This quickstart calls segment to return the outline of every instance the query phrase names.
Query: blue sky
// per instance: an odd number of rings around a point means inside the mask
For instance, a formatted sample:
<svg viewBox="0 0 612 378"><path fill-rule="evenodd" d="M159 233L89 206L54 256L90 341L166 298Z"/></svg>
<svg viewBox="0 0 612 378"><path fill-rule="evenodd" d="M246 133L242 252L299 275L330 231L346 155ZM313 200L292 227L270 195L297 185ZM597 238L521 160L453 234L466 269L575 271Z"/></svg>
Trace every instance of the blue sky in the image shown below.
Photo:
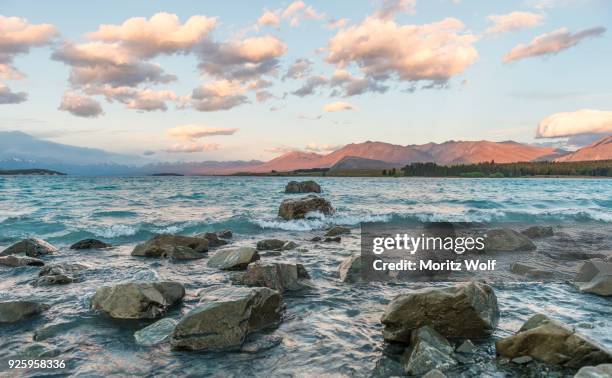
<svg viewBox="0 0 612 378"><path fill-rule="evenodd" d="M346 143L377 140L401 144L485 139L490 140L549 141L535 138L538 123L560 112L575 121L579 109L597 110L598 125L589 117L583 130L608 130L612 100L610 69L612 62L611 24L612 4L606 0L533 0L505 1L447 0L387 1L386 6L395 6L392 16L377 16L385 5L382 1L331 2L305 0L295 13L282 17L292 2L251 1L231 2L195 1L107 1L98 3L67 1L0 1L0 16L20 18L18 26L51 24L56 32L54 36L27 47L26 52L12 53L0 42L0 54L8 50L12 66L26 77L0 79L6 94L27 92L27 99L0 104L0 130L19 130L60 142L135 154L152 153L152 158L175 160L268 159L286 150L299 149L321 152ZM140 91L165 91L164 105L147 110L128 108L132 98L114 96L112 104L101 93L101 85L118 91L119 84L75 84L68 81L76 62L66 51L66 40L77 46L92 41L85 33L96 32L101 24L121 25L132 17L150 18L161 11L178 17L180 26L193 16L217 17L214 27L201 38L213 41L215 48L242 42L246 50L249 38L271 37L285 48L273 50L268 39L253 47L274 53L273 69L259 76L235 79L225 69L223 56L209 59L196 42L187 49L150 53L133 59L159 65L165 73L177 76L172 82L140 82L121 87L133 96ZM329 81L337 70L348 72L355 78L367 78L372 85L387 88L351 95L329 83L319 86L314 94L303 96L292 94L314 75ZM423 38L452 38L443 62L427 58L425 67L414 67L406 62L428 55L430 43L414 44L407 26L425 28L449 18L464 24L418 34ZM203 111L197 109L194 89L220 80L234 89L237 102L228 109ZM361 55L349 44L362 42L350 38L361 31L377 36L375 25L384 24L397 30L401 43L380 53L372 46ZM507 63L502 61L518 44L528 45L537 37L559 30L539 54L539 45ZM310 70L295 79L282 79L297 58L311 61ZM279 25L256 25L265 10L278 13ZM519 25L496 24L489 15L508 15L514 12L524 12L512 19ZM552 127L556 132L545 136L575 135L578 131L560 132L569 126L557 117ZM221 72L213 74L197 67L202 61L213 62ZM268 88L257 90L245 89L260 78L272 83ZM331 39L338 40L337 61L331 61ZM428 68L439 66L441 78L433 82ZM256 100L258 90L275 96L262 103ZM329 28L329 22L347 18L343 27ZM330 108L346 110L327 112L324 105L339 103ZM378 17L382 20L366 25L367 21ZM465 54L476 52L477 57L466 58ZM558 47L556 38L567 43ZM116 39L109 43L126 43Z"/></svg>

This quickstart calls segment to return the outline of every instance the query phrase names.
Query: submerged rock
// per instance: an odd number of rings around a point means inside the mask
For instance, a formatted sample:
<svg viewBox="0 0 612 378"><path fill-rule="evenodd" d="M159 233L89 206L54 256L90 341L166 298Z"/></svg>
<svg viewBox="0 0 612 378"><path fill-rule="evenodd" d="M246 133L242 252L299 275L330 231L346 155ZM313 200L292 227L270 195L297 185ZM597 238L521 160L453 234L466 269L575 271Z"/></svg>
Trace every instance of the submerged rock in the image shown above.
<svg viewBox="0 0 612 378"><path fill-rule="evenodd" d="M203 253L208 251L209 241L204 238L193 237L178 235L162 234L164 235L158 235L146 242L138 245L134 248L131 254L133 256L153 257L158 258L183 259L194 259L204 257Z"/></svg>
<svg viewBox="0 0 612 378"><path fill-rule="evenodd" d="M109 244L96 239L85 239L75 243L70 246L70 249L76 250L97 249L101 249L110 248L113 246Z"/></svg>
<svg viewBox="0 0 612 378"><path fill-rule="evenodd" d="M515 335L496 341L496 350L498 355L512 359L524 356L528 356L543 362L573 368L577 368L588 365L593 365L612 362L612 353L588 338L578 333L572 328L543 314L536 314L526 321L519 331Z"/></svg>
<svg viewBox="0 0 612 378"><path fill-rule="evenodd" d="M297 199L285 199L281 204L279 208L278 215L282 218L286 220L299 219L303 219L307 217L309 213L318 212L326 215L330 215L335 211L329 201L321 197L314 195L310 195Z"/></svg>
<svg viewBox="0 0 612 378"><path fill-rule="evenodd" d="M351 230L349 228L341 226L335 226L329 229L328 229L324 236L329 237L331 237L346 234L350 234Z"/></svg>
<svg viewBox="0 0 612 378"><path fill-rule="evenodd" d="M50 307L47 305L32 301L4 301L0 303L0 323L16 323L34 315L36 315L48 309Z"/></svg>
<svg viewBox="0 0 612 378"><path fill-rule="evenodd" d="M319 184L312 180L299 182L295 181L291 181L286 185L285 189L285 193L297 194L298 193L307 193L312 192L317 193L321 193L321 188Z"/></svg>
<svg viewBox="0 0 612 378"><path fill-rule="evenodd" d="M302 289L303 285L300 282L301 279L306 278L307 274L305 268L299 264L257 261L251 264L249 264L245 273L234 278L236 283L248 286L257 286L270 288L278 291L282 293L286 290L292 291Z"/></svg>
<svg viewBox="0 0 612 378"><path fill-rule="evenodd" d="M487 231L485 241L485 250L490 251L504 251L508 252L515 251L528 251L535 250L537 247L531 240L522 234L510 229L495 229Z"/></svg>
<svg viewBox="0 0 612 378"><path fill-rule="evenodd" d="M406 351L403 357L404 361L403 366L406 373L412 375L422 375L434 369L445 370L457 365L457 361L452 357L453 349L449 342L432 328L428 326L425 326L413 331L411 338L411 348Z"/></svg>
<svg viewBox="0 0 612 378"><path fill-rule="evenodd" d="M208 259L207 266L223 270L245 270L250 263L259 260L260 257L256 249L251 247L240 247L236 248L222 249L217 251L213 256Z"/></svg>
<svg viewBox="0 0 612 378"><path fill-rule="evenodd" d="M134 337L137 344L145 346L154 346L168 340L177 323L176 320L169 318L164 318L134 333Z"/></svg>
<svg viewBox="0 0 612 378"><path fill-rule="evenodd" d="M549 226L533 226L521 231L521 233L531 239L541 238L546 237L553 236L554 234L553 228Z"/></svg>
<svg viewBox="0 0 612 378"><path fill-rule="evenodd" d="M553 277L554 273L555 272L543 270L530 265L518 262L514 262L516 263L511 264L510 269L511 272L518 275L525 276L536 279L549 278Z"/></svg>
<svg viewBox="0 0 612 378"><path fill-rule="evenodd" d="M27 257L19 257L12 255L0 257L0 265L12 267L31 266L43 266L45 265L43 261L39 259Z"/></svg>
<svg viewBox="0 0 612 378"><path fill-rule="evenodd" d="M278 239L266 239L257 242L256 246L258 251L271 250L281 250L287 241Z"/></svg>
<svg viewBox="0 0 612 378"><path fill-rule="evenodd" d="M281 336L271 335L256 335L259 336L252 339L254 340L247 340L242 346L240 350L241 352L250 353L256 353L274 348L282 343L283 339Z"/></svg>
<svg viewBox="0 0 612 378"><path fill-rule="evenodd" d="M583 263L574 281L579 290L583 292L604 296L612 296L612 262L608 262L600 259L593 259Z"/></svg>
<svg viewBox="0 0 612 378"><path fill-rule="evenodd" d="M214 351L215 350L239 349L248 334L270 326L276 325L281 321L284 308L284 302L279 292L263 287L250 288L238 287L227 287L213 290L203 294L199 305L191 310L179 321L171 335L171 342L174 348L181 349Z"/></svg>
<svg viewBox="0 0 612 378"><path fill-rule="evenodd" d="M95 310L100 310L113 318L124 319L151 319L159 317L164 314L167 308L176 304L185 296L185 289L180 283L174 282L153 282L151 283L125 283L101 288L97 290L91 301L91 308Z"/></svg>
<svg viewBox="0 0 612 378"><path fill-rule="evenodd" d="M411 333L416 329L428 325L445 337L482 338L490 335L496 328L499 318L499 310L496 297L492 288L486 284L474 282L469 282L450 287L422 289L398 296L389 303L380 321L384 324L383 334L384 340L398 342L410 342Z"/></svg>
<svg viewBox="0 0 612 378"><path fill-rule="evenodd" d="M206 232L204 233L198 234L194 237L201 238L208 240L208 247L212 248L221 246L229 244L228 243L228 241L222 239L221 240L217 233Z"/></svg>
<svg viewBox="0 0 612 378"><path fill-rule="evenodd" d="M341 242L341 237L339 236L335 236L337 237L327 237L322 241L325 242L334 242L338 243Z"/></svg>
<svg viewBox="0 0 612 378"><path fill-rule="evenodd" d="M349 282L351 283L360 281L361 279L362 260L360 255L356 254L357 255L353 255L342 262L339 268L340 280L343 282Z"/></svg>
<svg viewBox="0 0 612 378"><path fill-rule="evenodd" d="M612 364L603 364L596 366L590 366L582 367L576 374L573 378L607 378L612 377Z"/></svg>
<svg viewBox="0 0 612 378"><path fill-rule="evenodd" d="M39 273L39 278L34 283L35 286L42 286L62 284L68 284L74 282L79 272L87 268L87 266L79 264L59 263L61 264L52 264L43 267Z"/></svg>
<svg viewBox="0 0 612 378"><path fill-rule="evenodd" d="M41 239L37 238L27 238L29 239L24 239L10 246L0 253L0 256L4 256L18 254L24 254L30 257L37 257L58 252L58 249L49 243Z"/></svg>

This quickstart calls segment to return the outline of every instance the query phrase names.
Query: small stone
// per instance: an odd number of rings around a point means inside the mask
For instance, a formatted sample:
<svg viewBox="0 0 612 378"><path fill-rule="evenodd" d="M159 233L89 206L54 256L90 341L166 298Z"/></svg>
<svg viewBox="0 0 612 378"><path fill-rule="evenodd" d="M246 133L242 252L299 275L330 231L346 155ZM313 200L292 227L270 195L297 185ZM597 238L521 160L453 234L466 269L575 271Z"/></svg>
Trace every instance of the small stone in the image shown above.
<svg viewBox="0 0 612 378"><path fill-rule="evenodd" d="M324 240L324 242L334 242L338 243L341 242L341 237L339 236L335 236L337 237L326 237Z"/></svg>
<svg viewBox="0 0 612 378"><path fill-rule="evenodd" d="M432 369L434 370L430 370L429 372L422 376L422 378L446 378L446 376L444 373L437 369Z"/></svg>
<svg viewBox="0 0 612 378"><path fill-rule="evenodd" d="M312 192L317 193L321 193L321 188L319 184L312 180L299 182L295 181L292 181L287 184L285 188L285 193L295 194L302 193L307 193Z"/></svg>
<svg viewBox="0 0 612 378"><path fill-rule="evenodd" d="M260 257L256 249L251 247L241 247L239 248L231 248L218 250L207 262L207 266L223 270L245 270L249 264L260 259Z"/></svg>
<svg viewBox="0 0 612 378"><path fill-rule="evenodd" d="M517 364L526 364L533 361L533 358L529 356L520 356L522 357L517 357L512 359L511 362Z"/></svg>
<svg viewBox="0 0 612 378"><path fill-rule="evenodd" d="M112 247L113 246L109 244L96 239L85 239L75 243L70 246L70 249L76 250L97 249L103 249Z"/></svg>
<svg viewBox="0 0 612 378"><path fill-rule="evenodd" d="M290 250L294 249L298 246L295 242L291 241L287 241L286 244L285 242L281 248L283 250Z"/></svg>
<svg viewBox="0 0 612 378"><path fill-rule="evenodd" d="M476 353L476 347L472 342L471 340L467 339L458 347L457 346L456 352L461 353L468 354L472 354Z"/></svg>
<svg viewBox="0 0 612 378"><path fill-rule="evenodd" d="M233 233L231 230L227 229L227 230L218 231L217 234L219 238L226 239L230 239L233 237Z"/></svg>
<svg viewBox="0 0 612 378"><path fill-rule="evenodd" d="M283 247L287 242L283 240L275 239L265 239L265 240L258 241L256 246L258 251L275 250L281 250Z"/></svg>
<svg viewBox="0 0 612 378"><path fill-rule="evenodd" d="M350 234L351 230L349 228L341 226L334 226L328 230L324 236L329 237L331 237L346 234Z"/></svg>
<svg viewBox="0 0 612 378"><path fill-rule="evenodd" d="M316 236L312 238L311 241L312 242L319 242L323 240L323 238L319 236Z"/></svg>
<svg viewBox="0 0 612 378"><path fill-rule="evenodd" d="M173 319L169 318L164 318L134 333L134 336L137 344L145 346L151 346L159 344L165 341L169 338L177 323L177 321Z"/></svg>

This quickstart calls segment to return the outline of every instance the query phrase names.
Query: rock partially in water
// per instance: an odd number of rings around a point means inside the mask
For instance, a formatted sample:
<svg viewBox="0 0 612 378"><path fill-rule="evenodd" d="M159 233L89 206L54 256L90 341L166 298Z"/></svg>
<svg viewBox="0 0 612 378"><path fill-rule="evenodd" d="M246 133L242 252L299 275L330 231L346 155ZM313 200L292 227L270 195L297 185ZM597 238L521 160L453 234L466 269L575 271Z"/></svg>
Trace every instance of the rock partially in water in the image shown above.
<svg viewBox="0 0 612 378"><path fill-rule="evenodd" d="M0 265L12 267L31 266L43 266L45 265L43 261L39 259L27 257L20 257L12 255L0 257Z"/></svg>
<svg viewBox="0 0 612 378"><path fill-rule="evenodd" d="M349 228L341 226L335 226L329 229L328 229L324 236L328 237L332 237L345 234L350 234L351 230Z"/></svg>
<svg viewBox="0 0 612 378"><path fill-rule="evenodd" d="M303 219L307 217L309 213L317 212L326 215L330 215L334 213L334 209L329 201L321 197L314 195L310 195L297 199L285 199L281 204L279 208L278 215L282 218L286 220L299 219Z"/></svg>
<svg viewBox="0 0 612 378"><path fill-rule="evenodd" d="M241 352L250 353L256 353L274 348L282 343L283 339L281 336L271 335L256 335L252 340L248 340L243 344L240 350Z"/></svg>
<svg viewBox="0 0 612 378"><path fill-rule="evenodd" d="M258 251L275 250L281 250L287 241L278 239L266 239L257 242L256 246Z"/></svg>
<svg viewBox="0 0 612 378"><path fill-rule="evenodd" d="M535 239L540 238L553 236L554 234L553 228L549 226L533 226L521 231L521 233L531 239Z"/></svg>
<svg viewBox="0 0 612 378"><path fill-rule="evenodd" d="M337 237L326 237L323 241L323 242L328 242L326 243L333 242L337 243L341 242L341 237L339 236L335 236Z"/></svg>
<svg viewBox="0 0 612 378"><path fill-rule="evenodd" d="M510 265L510 271L515 274L532 278L537 279L550 278L554 276L554 272L545 270L526 264L520 262L516 262Z"/></svg>
<svg viewBox="0 0 612 378"><path fill-rule="evenodd" d="M172 306L180 302L185 294L185 289L180 283L174 282L163 282L141 283L135 282L133 283L125 283L101 288L97 290L91 301L91 308L95 310L99 310L114 318L123 319L153 319L162 316L168 307Z"/></svg>
<svg viewBox="0 0 612 378"><path fill-rule="evenodd" d="M239 349L248 334L277 324L281 321L284 308L284 302L279 292L263 287L250 288L238 287L226 287L203 293L200 304L187 313L177 324L171 336L171 342L174 348L181 349L213 351L218 350Z"/></svg>
<svg viewBox="0 0 612 378"><path fill-rule="evenodd" d="M596 366L586 366L581 368L576 374L573 378L608 378L612 377L612 364L603 364Z"/></svg>
<svg viewBox="0 0 612 378"><path fill-rule="evenodd" d="M222 239L230 239L233 237L233 233L232 230L226 229L227 230L223 230L216 232L217 236Z"/></svg>
<svg viewBox="0 0 612 378"><path fill-rule="evenodd" d="M42 286L61 285L68 284L74 282L74 278L63 274L59 274L55 275L51 275L45 276L40 277L33 282L33 286Z"/></svg>
<svg viewBox="0 0 612 378"><path fill-rule="evenodd" d="M212 248L221 246L226 245L229 243L227 240L224 240L219 237L218 234L209 232L205 232L205 233L198 234L194 237L201 238L208 240L208 247Z"/></svg>
<svg viewBox="0 0 612 378"><path fill-rule="evenodd" d="M113 246L112 245L101 241L96 239L85 239L79 241L75 243L70 246L70 249L77 250L102 249L110 248Z"/></svg>
<svg viewBox="0 0 612 378"><path fill-rule="evenodd" d="M297 248L298 244L292 241L286 241L288 242L284 243L281 249L281 250L285 251L286 250L292 250L296 248Z"/></svg>
<svg viewBox="0 0 612 378"><path fill-rule="evenodd" d="M37 238L27 238L29 239L24 239L10 246L0 253L0 256L4 256L18 254L24 254L30 257L36 257L43 256L49 254L57 253L58 249L49 243L41 239Z"/></svg>
<svg viewBox="0 0 612 378"><path fill-rule="evenodd" d="M476 282L469 282L450 287L439 288L435 287L422 289L398 296L389 303L380 321L384 324L383 334L384 340L396 342L409 342L412 331L427 324L445 337L454 338L458 337L475 339L489 336L496 328L499 318L499 310L496 297L492 288L488 285Z"/></svg>
<svg viewBox="0 0 612 378"><path fill-rule="evenodd" d="M27 318L41 313L50 307L47 305L32 301L4 301L0 303L0 323L15 323L23 320Z"/></svg>
<svg viewBox="0 0 612 378"><path fill-rule="evenodd" d="M35 286L62 285L74 282L79 272L88 268L87 266L80 264L59 263L61 264L52 264L43 267L39 273L39 278L34 283Z"/></svg>
<svg viewBox="0 0 612 378"><path fill-rule="evenodd" d="M511 229L495 229L487 231L485 241L485 250L490 251L502 251L506 252L519 251L531 251L537 248L535 244L526 236Z"/></svg>
<svg viewBox="0 0 612 378"><path fill-rule="evenodd" d="M304 285L300 283L306 272L303 266L299 268L297 264L272 262L266 262L258 261L248 265L246 272L239 276L233 277L236 283L248 286L257 286L271 288L281 293L287 290L291 291L303 289Z"/></svg>
<svg viewBox="0 0 612 378"><path fill-rule="evenodd" d="M286 185L285 189L285 193L295 194L304 193L321 193L321 188L319 184L312 180L299 182L295 181L291 181Z"/></svg>
<svg viewBox="0 0 612 378"><path fill-rule="evenodd" d="M355 254L348 258L342 262L339 268L340 280L343 282L347 282L352 283L361 281L361 272L362 266L361 255Z"/></svg>
<svg viewBox="0 0 612 378"><path fill-rule="evenodd" d="M178 322L176 320L169 318L164 318L134 333L134 337L137 344L145 346L153 346L162 343L167 340L168 340Z"/></svg>
<svg viewBox="0 0 612 378"><path fill-rule="evenodd" d="M182 259L191 259L203 257L203 253L208 252L209 242L206 238L193 237L178 235L163 234L158 235L146 242L138 245L132 251L132 256L138 256L159 258Z"/></svg>
<svg viewBox="0 0 612 378"><path fill-rule="evenodd" d="M581 292L585 292L602 296L612 296L612 262L608 262L600 259L593 259L588 261L587 261L581 266L577 275L574 280L576 285Z"/></svg>
<svg viewBox="0 0 612 378"><path fill-rule="evenodd" d="M457 361L452 357L453 349L447 340L429 326L425 326L413 331L411 339L411 348L404 353L403 360L404 371L410 375L422 375L434 369L445 370L457 365Z"/></svg>
<svg viewBox="0 0 612 378"><path fill-rule="evenodd" d="M208 259L207 266L223 270L245 270L249 264L260 259L260 257L256 249L251 247L240 247L238 248L231 248L218 250L213 256Z"/></svg>
<svg viewBox="0 0 612 378"><path fill-rule="evenodd" d="M599 345L585 336L578 333L572 328L543 314L536 314L526 321L519 331L515 335L496 341L496 350L498 355L512 359L524 356L529 356L543 362L573 368L612 362L612 353L604 347Z"/></svg>

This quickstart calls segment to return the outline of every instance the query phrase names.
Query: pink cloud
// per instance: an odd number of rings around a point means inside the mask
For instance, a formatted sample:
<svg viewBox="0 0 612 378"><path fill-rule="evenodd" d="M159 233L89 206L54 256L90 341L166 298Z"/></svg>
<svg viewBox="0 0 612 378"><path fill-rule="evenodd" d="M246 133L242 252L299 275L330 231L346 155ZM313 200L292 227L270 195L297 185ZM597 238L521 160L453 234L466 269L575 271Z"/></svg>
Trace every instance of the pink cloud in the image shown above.
<svg viewBox="0 0 612 378"><path fill-rule="evenodd" d="M530 12L517 12L519 11L501 15L491 15L487 17L494 25L488 28L485 32L492 34L496 34L528 28L534 27L540 24L544 20L544 15Z"/></svg>

